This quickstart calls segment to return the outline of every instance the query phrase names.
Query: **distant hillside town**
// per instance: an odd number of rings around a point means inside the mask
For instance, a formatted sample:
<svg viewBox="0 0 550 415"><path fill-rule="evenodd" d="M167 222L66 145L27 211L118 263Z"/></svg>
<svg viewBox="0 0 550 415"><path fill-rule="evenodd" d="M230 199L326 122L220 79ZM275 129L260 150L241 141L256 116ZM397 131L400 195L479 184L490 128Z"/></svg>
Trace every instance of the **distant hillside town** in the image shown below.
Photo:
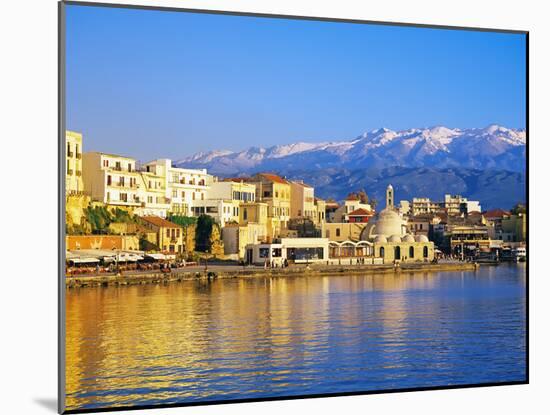
<svg viewBox="0 0 550 415"><path fill-rule="evenodd" d="M146 260L196 261L205 256L248 264L281 267L302 263L351 264L379 264L436 261L440 258L456 258L461 260L502 257L526 244L526 207L520 204L484 211L480 202L459 195L442 193L439 199L433 200L420 193L409 200L395 201L395 190L388 181L384 194L384 204L370 197L368 188L345 188L347 195L344 199L317 197L315 189L310 183L263 171L231 177L217 177L204 168L179 168L169 159L159 159L141 164L131 157L99 152L83 152L84 140L81 133L66 131L66 232L67 262L72 268L102 267L115 259L131 269Z"/></svg>

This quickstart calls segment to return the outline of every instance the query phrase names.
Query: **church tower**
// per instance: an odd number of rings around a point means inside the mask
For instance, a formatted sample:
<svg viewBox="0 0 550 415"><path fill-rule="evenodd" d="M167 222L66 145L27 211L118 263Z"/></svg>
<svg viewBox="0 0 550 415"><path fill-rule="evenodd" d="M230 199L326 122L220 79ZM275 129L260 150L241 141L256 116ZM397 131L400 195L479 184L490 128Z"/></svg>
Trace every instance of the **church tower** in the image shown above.
<svg viewBox="0 0 550 415"><path fill-rule="evenodd" d="M386 193L386 208L393 209L394 205L394 194L392 185L391 184L387 186Z"/></svg>

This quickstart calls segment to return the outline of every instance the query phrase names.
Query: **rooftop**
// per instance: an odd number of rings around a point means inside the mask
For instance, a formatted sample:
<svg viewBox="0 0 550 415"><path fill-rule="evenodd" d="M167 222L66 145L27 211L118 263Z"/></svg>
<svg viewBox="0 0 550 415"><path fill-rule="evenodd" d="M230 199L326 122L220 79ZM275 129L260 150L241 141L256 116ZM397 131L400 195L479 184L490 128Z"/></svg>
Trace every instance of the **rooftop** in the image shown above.
<svg viewBox="0 0 550 415"><path fill-rule="evenodd" d="M286 180L275 174L269 173L258 173L258 176L260 176L270 181L283 184L288 184L290 183Z"/></svg>
<svg viewBox="0 0 550 415"><path fill-rule="evenodd" d="M159 227L177 228L181 228L181 226L165 219L157 216L143 216L140 218L144 221Z"/></svg>
<svg viewBox="0 0 550 415"><path fill-rule="evenodd" d="M359 208L349 213L348 216L372 216L372 213L363 208Z"/></svg>

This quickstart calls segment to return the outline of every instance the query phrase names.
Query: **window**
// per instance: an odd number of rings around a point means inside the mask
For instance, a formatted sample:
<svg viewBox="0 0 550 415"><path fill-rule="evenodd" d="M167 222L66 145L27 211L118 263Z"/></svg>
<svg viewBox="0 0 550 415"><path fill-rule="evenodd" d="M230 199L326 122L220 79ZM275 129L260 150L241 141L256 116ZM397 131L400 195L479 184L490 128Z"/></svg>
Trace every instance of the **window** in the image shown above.
<svg viewBox="0 0 550 415"><path fill-rule="evenodd" d="M176 198L177 196L177 190L173 190L172 193L172 197Z"/></svg>
<svg viewBox="0 0 550 415"><path fill-rule="evenodd" d="M401 250L399 246L396 246L394 249L394 259L399 260L401 257Z"/></svg>
<svg viewBox="0 0 550 415"><path fill-rule="evenodd" d="M192 195L192 199L195 200L195 192L193 192Z"/></svg>
<svg viewBox="0 0 550 415"><path fill-rule="evenodd" d="M130 163L128 163L128 171L131 172L132 170L132 164Z"/></svg>
<svg viewBox="0 0 550 415"><path fill-rule="evenodd" d="M282 248L273 248L272 251L272 257L274 257L278 258L282 256Z"/></svg>
<svg viewBox="0 0 550 415"><path fill-rule="evenodd" d="M70 158L71 154L71 150L70 143L67 143L67 154Z"/></svg>
<svg viewBox="0 0 550 415"><path fill-rule="evenodd" d="M409 256L410 258L414 258L414 248L415 247L411 246L409 248Z"/></svg>
<svg viewBox="0 0 550 415"><path fill-rule="evenodd" d="M112 185L112 177L113 176L109 175L107 177L107 184L108 186Z"/></svg>
<svg viewBox="0 0 550 415"><path fill-rule="evenodd" d="M148 196L147 198L147 202L149 203L153 203L153 198L152 196Z"/></svg>
<svg viewBox="0 0 550 415"><path fill-rule="evenodd" d="M166 237L169 238L170 236L170 229L166 229Z"/></svg>
<svg viewBox="0 0 550 415"><path fill-rule="evenodd" d="M428 258L428 247L426 246L424 246L423 251L423 256L424 258Z"/></svg>
<svg viewBox="0 0 550 415"><path fill-rule="evenodd" d="M182 198L185 198L185 191L182 191Z"/></svg>
<svg viewBox="0 0 550 415"><path fill-rule="evenodd" d="M127 200L127 194L125 193L120 193L120 200L124 202L127 202L128 198Z"/></svg>
<svg viewBox="0 0 550 415"><path fill-rule="evenodd" d="M176 237L179 238L180 236L180 230L178 227L176 230Z"/></svg>
<svg viewBox="0 0 550 415"><path fill-rule="evenodd" d="M340 234L340 228L337 228L336 231L336 237L340 237L341 232Z"/></svg>
<svg viewBox="0 0 550 415"><path fill-rule="evenodd" d="M243 210L243 220L247 220L247 210L245 207Z"/></svg>
<svg viewBox="0 0 550 415"><path fill-rule="evenodd" d="M204 195L205 194L201 193L201 200L204 200Z"/></svg>
<svg viewBox="0 0 550 415"><path fill-rule="evenodd" d="M268 258L269 254L269 248L259 248L259 257L262 258Z"/></svg>
<svg viewBox="0 0 550 415"><path fill-rule="evenodd" d="M103 162L103 166L105 167L109 167L109 161L106 159L104 159Z"/></svg>
<svg viewBox="0 0 550 415"><path fill-rule="evenodd" d="M380 251L378 252L380 252L379 256L383 258L385 257L385 251L384 247L380 247Z"/></svg>

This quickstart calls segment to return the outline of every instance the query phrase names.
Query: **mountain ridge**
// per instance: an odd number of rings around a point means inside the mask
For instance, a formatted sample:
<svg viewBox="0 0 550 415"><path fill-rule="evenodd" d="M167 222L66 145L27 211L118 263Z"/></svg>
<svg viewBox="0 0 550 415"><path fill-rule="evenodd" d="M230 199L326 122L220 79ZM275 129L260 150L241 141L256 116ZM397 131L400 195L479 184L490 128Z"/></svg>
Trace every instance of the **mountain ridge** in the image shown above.
<svg viewBox="0 0 550 415"><path fill-rule="evenodd" d="M313 170L342 167L354 169L374 167L380 168L392 166L411 167L443 167L486 168L525 172L526 131L522 129L513 129L494 124L483 128L458 129L439 126L424 128L414 128L399 131L383 128L368 131L350 140L312 143L300 141L294 143L263 147L253 146L241 151L219 150L198 153L174 162L174 166L192 168L206 168L215 175L239 175L268 170L287 171L299 169L306 165Z"/></svg>

